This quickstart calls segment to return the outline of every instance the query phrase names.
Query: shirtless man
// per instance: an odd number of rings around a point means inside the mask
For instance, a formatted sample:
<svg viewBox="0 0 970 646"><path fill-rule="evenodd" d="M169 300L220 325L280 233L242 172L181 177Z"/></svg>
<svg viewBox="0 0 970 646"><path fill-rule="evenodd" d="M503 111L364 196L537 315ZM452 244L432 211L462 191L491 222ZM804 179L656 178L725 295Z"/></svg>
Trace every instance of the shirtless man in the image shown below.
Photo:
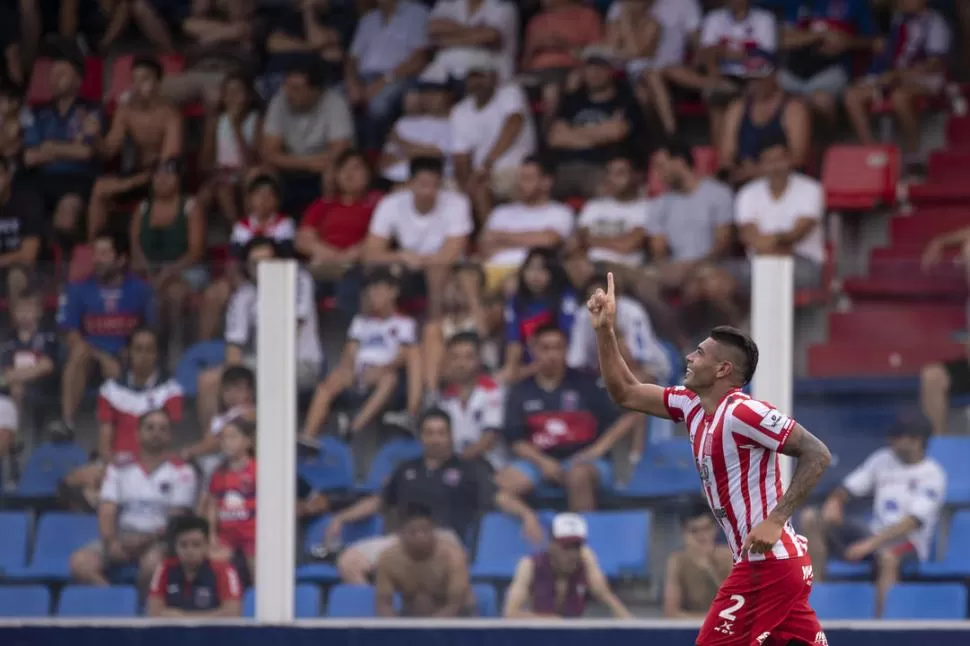
<svg viewBox="0 0 970 646"><path fill-rule="evenodd" d="M106 224L113 204L119 201L146 199L155 167L165 161L180 157L183 149L183 118L177 108L162 98L158 92L164 71L158 61L150 57L138 57L133 61L131 95L119 103L109 131L101 143L101 155L106 161L126 152L125 145L131 143L133 159L122 159L122 175L102 176L95 184L90 202L87 227L89 238Z"/></svg>
<svg viewBox="0 0 970 646"><path fill-rule="evenodd" d="M412 617L450 617L467 616L474 612L475 600L470 584L467 560L462 547L450 541L437 540L430 508L413 502L405 508L402 525L399 530L400 542L387 549L379 558L376 574L376 604L378 617L394 617L399 615L394 606L394 594L400 594L402 602L399 616Z"/></svg>

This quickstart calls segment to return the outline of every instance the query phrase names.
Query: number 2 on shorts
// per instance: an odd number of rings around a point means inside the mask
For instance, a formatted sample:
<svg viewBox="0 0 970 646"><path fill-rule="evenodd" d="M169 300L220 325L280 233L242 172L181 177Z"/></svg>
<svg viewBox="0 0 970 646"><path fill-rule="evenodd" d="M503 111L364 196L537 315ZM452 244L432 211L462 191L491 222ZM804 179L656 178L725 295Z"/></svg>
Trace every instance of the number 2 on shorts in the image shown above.
<svg viewBox="0 0 970 646"><path fill-rule="evenodd" d="M733 622L737 620L736 616L736 612L744 606L745 602L745 598L741 595L734 594L730 598L733 604L721 611L718 615L721 618Z"/></svg>

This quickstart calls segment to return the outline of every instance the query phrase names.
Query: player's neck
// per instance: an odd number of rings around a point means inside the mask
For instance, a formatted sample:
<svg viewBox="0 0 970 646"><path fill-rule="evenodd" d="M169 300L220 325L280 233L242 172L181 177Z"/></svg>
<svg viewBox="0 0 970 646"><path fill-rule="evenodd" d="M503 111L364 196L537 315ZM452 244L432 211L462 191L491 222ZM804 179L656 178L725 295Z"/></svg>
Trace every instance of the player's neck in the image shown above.
<svg viewBox="0 0 970 646"><path fill-rule="evenodd" d="M698 392L702 407L706 414L713 415L721 403L727 395L738 388L734 385L718 382L703 392Z"/></svg>

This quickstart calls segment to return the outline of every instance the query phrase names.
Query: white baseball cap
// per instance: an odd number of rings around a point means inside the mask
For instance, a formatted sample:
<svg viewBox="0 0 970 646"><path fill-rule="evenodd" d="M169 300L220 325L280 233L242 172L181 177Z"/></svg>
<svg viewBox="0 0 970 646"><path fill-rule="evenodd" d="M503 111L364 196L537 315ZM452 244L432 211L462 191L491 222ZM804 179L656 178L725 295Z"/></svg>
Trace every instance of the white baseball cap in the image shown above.
<svg viewBox="0 0 970 646"><path fill-rule="evenodd" d="M580 515L573 513L560 513L554 517L552 525L552 534L554 539L558 541L570 543L585 543L588 535L588 526L586 520Z"/></svg>

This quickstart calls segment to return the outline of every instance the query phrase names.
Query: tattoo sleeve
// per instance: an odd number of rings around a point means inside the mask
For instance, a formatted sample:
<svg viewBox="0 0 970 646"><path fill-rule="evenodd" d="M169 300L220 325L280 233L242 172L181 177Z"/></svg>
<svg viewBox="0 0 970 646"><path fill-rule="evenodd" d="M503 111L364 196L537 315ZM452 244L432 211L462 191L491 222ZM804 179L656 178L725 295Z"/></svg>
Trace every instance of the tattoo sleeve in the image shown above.
<svg viewBox="0 0 970 646"><path fill-rule="evenodd" d="M797 423L782 450L783 454L797 459L797 464L790 483L784 495L769 516L780 522L785 522L793 515L794 511L802 505L814 488L831 461L831 455L825 444Z"/></svg>

